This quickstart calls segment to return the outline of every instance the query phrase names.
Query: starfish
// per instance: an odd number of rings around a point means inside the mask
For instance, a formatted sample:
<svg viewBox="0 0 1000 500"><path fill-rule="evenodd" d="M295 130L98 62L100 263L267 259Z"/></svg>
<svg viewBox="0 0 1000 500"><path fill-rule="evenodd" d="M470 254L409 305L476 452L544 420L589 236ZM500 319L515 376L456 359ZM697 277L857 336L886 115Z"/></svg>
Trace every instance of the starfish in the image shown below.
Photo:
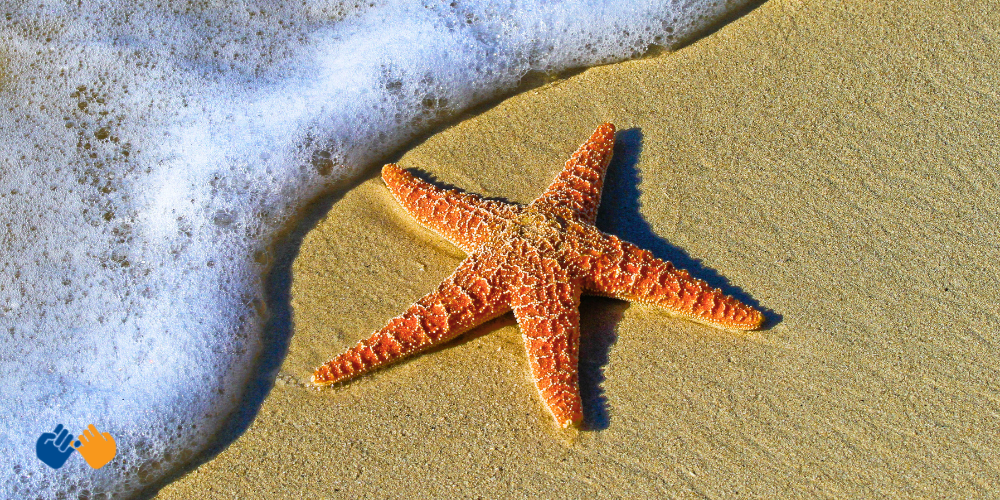
<svg viewBox="0 0 1000 500"><path fill-rule="evenodd" d="M445 190L421 180L393 164L385 165L381 175L395 199L421 224L445 237L469 255L451 276L376 333L315 370L312 383L322 386L344 381L453 338L482 323L513 310L522 333L534 382L541 398L559 425L565 428L582 422L582 406L578 383L579 307L581 294L605 296L658 306L671 314L724 329L751 330L759 328L764 318L762 313L634 245L594 227L604 179L612 154L615 127L606 122L575 152L546 191L527 206L490 199L456 190Z"/></svg>

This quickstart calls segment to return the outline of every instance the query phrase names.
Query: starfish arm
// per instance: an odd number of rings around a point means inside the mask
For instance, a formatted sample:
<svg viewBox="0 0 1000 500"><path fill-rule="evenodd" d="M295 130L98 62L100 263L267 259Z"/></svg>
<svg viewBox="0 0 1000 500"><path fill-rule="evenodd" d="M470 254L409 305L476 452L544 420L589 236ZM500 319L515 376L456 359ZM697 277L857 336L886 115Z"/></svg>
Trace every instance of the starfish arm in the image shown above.
<svg viewBox="0 0 1000 500"><path fill-rule="evenodd" d="M390 320L386 326L358 344L315 370L312 380L315 385L327 385L346 380L453 338L478 325L509 311L509 301L503 291L498 285L497 275L499 271L498 261L493 254L474 254L463 261L455 272L437 287L435 291L421 298L401 315Z"/></svg>
<svg viewBox="0 0 1000 500"><path fill-rule="evenodd" d="M542 195L529 206L551 213L564 214L581 221L591 223L596 220L605 174L612 155L614 141L615 127L609 123L603 123L592 135L589 140L578 149L566 163L562 171Z"/></svg>
<svg viewBox="0 0 1000 500"><path fill-rule="evenodd" d="M455 190L445 190L417 178L408 172L393 164L383 166L382 176L394 198L420 223L443 236L467 253L473 253L492 237L493 232L503 224L505 219L511 218L518 210L518 206L495 200L487 200L480 196Z"/></svg>
<svg viewBox="0 0 1000 500"><path fill-rule="evenodd" d="M578 364L580 335L579 328L579 308L581 289L580 283L569 281L558 265L554 264L544 273L521 274L518 279L519 283L512 296L513 311L520 327L528 356L532 377L541 398L559 425L564 428L578 424L582 419L582 407L579 389Z"/></svg>
<svg viewBox="0 0 1000 500"><path fill-rule="evenodd" d="M650 252L610 235L604 235L600 255L588 257L589 276L583 285L586 292L632 301L656 305L676 315L714 326L737 330L753 330L760 327L765 317L761 312L731 296L726 295L701 280L692 277L687 271L675 268L671 263L654 257Z"/></svg>

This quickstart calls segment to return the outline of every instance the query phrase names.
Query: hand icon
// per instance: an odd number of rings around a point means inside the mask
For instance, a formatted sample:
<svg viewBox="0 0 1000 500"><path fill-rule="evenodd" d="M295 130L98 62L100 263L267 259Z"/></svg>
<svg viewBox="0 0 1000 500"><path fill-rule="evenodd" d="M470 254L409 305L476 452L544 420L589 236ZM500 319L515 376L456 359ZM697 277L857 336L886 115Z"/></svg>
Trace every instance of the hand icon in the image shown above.
<svg viewBox="0 0 1000 500"><path fill-rule="evenodd" d="M115 457L116 453L116 444L114 439L108 432L100 433L95 426L92 424L78 437L79 441L73 443L76 448L92 468L97 469L102 467Z"/></svg>
<svg viewBox="0 0 1000 500"><path fill-rule="evenodd" d="M58 469L62 467L74 449L70 444L72 437L68 430L65 429L62 424L58 424L52 432L43 433L38 439L36 443L36 453L39 459L54 469Z"/></svg>

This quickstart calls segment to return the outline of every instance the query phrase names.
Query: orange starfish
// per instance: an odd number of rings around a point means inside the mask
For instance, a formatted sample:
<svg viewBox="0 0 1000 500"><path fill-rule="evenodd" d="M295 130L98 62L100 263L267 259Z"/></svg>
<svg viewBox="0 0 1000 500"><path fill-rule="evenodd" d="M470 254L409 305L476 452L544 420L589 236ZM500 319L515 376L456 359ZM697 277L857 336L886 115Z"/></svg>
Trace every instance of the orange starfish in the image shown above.
<svg viewBox="0 0 1000 500"><path fill-rule="evenodd" d="M710 325L737 330L754 330L764 322L762 313L638 247L597 229L595 223L605 172L611 158L615 127L606 122L578 149L543 195L526 206L493 200L455 190L444 190L420 180L393 164L383 167L382 176L396 200L421 224L441 234L469 254L450 277L370 337L317 369L311 379L315 385L327 385L345 380L453 338L478 325L512 310L522 331L533 377L542 400L562 428L577 424L583 419L578 382L579 318L578 308L582 292L656 305L673 314Z"/></svg>

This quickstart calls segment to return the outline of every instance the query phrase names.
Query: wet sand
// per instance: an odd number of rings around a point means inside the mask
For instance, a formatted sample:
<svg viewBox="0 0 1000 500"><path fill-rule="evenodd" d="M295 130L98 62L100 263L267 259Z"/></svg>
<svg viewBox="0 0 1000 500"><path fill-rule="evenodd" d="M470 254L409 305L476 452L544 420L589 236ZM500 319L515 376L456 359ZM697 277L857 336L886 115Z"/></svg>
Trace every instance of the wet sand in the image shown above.
<svg viewBox="0 0 1000 500"><path fill-rule="evenodd" d="M520 95L429 138L399 159L401 167L419 169L443 184L524 203L541 193L573 150L604 120L620 129L597 225L768 311L769 329L738 335L670 317L651 307L589 297L581 305L583 338L581 373L588 428L578 434L557 430L531 385L519 330L508 314L439 349L326 391L307 388L312 369L371 333L450 274L464 254L440 237L421 228L397 206L376 174L345 193L304 240L293 269L294 334L274 387L249 430L218 456L161 490L159 498L358 498L875 497L980 497L1000 488L999 278L998 249L1000 62L999 4L979 1L957 10L921 2L803 2L774 0L673 54L598 68Z"/></svg>

